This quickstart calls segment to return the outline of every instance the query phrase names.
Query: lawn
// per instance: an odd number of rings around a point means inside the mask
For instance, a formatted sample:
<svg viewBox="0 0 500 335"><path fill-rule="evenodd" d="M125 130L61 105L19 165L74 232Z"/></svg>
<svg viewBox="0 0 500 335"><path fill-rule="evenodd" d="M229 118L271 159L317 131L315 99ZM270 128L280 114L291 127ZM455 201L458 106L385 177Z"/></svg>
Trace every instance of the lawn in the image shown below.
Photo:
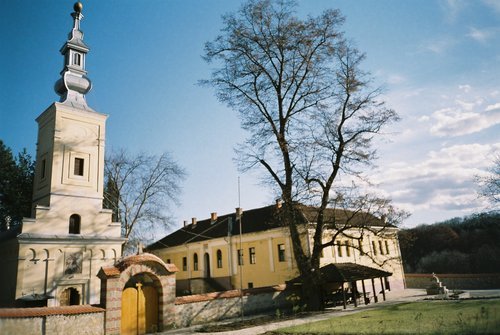
<svg viewBox="0 0 500 335"><path fill-rule="evenodd" d="M281 329L267 334L373 334L500 334L500 299L489 300L428 301L405 303L357 313L350 315L335 317L327 320Z"/></svg>

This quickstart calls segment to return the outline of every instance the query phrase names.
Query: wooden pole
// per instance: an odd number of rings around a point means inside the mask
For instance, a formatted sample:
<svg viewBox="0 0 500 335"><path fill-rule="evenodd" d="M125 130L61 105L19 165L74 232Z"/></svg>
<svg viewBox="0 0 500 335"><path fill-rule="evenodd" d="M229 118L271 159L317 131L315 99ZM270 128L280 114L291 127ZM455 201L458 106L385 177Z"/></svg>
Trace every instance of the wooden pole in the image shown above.
<svg viewBox="0 0 500 335"><path fill-rule="evenodd" d="M354 306L357 307L357 299L356 294L357 296L356 292L357 294L356 282L354 281L355 282L351 282L351 287L353 300L354 302Z"/></svg>
<svg viewBox="0 0 500 335"><path fill-rule="evenodd" d="M365 280L360 281L362 282L362 286L363 292L364 302L366 306L369 302L367 299L365 286L364 281Z"/></svg>
<svg viewBox="0 0 500 335"><path fill-rule="evenodd" d="M382 290L382 294L384 302L386 299L385 290L382 277L380 277L380 282Z"/></svg>
<svg viewBox="0 0 500 335"><path fill-rule="evenodd" d="M375 289L374 280L374 278L371 278L372 287L374 298L374 302L376 303L378 302L378 298L377 293Z"/></svg>
<svg viewBox="0 0 500 335"><path fill-rule="evenodd" d="M346 296L344 288L344 282L342 282L342 286L341 290L342 288L343 304L343 308L346 309L347 302L346 301Z"/></svg>

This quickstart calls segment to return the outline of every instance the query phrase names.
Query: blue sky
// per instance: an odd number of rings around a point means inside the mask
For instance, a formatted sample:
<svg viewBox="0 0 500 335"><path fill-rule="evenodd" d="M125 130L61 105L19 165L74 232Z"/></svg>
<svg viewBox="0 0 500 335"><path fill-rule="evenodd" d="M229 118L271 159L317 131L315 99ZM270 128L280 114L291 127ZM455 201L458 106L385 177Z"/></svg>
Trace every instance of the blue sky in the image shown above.
<svg viewBox="0 0 500 335"><path fill-rule="evenodd" d="M377 144L379 156L376 170L369 171L380 192L392 198L395 204L413 213L404 226L428 223L490 209L485 202L477 197L474 175L484 173L500 148L500 0L403 1L389 0L303 0L299 2L298 15L316 15L327 8L339 8L346 17L345 32L368 57L363 67L374 75L377 84L384 84L387 89L385 101L403 117ZM238 176L241 184L241 207L248 209L273 203L275 197L259 184L258 173L238 174L232 149L245 138L236 113L218 102L212 89L197 86L197 81L209 77L211 67L201 59L204 43L215 38L222 26L221 15L237 10L243 2L232 0L175 0L115 1L88 0L84 3L82 26L86 43L91 47L86 66L94 87L87 97L87 103L95 110L108 115L106 149L126 148L131 151L168 152L189 172L181 197L181 206L172 208L176 228L191 217L208 218L210 212L227 213L238 207ZM53 88L62 68L63 59L59 52L72 26L72 1L23 1L0 1L0 46L0 138L16 152L25 147L34 157L37 128L35 118L58 98Z"/></svg>

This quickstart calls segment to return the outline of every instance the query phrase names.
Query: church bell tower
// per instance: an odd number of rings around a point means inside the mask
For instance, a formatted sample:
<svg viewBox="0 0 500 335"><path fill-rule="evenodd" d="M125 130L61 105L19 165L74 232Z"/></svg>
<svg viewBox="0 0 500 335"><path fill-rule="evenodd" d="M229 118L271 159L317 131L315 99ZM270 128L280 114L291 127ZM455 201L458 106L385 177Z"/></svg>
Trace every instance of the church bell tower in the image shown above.
<svg viewBox="0 0 500 335"><path fill-rule="evenodd" d="M121 227L119 222L112 222L112 211L103 207L105 128L107 115L96 112L88 106L85 96L92 86L86 70L86 56L90 49L84 42L80 24L83 18L81 2L77 2L72 13L73 25L67 40L60 50L64 60L63 68L55 85L55 90L61 100L52 104L37 117L38 135L32 209L32 218L23 219L22 230L16 238L16 254L17 272L15 285L5 283L5 299L12 297L17 302L27 302L50 306L84 304L95 304L100 302L100 280L96 275L100 268L114 263L121 256L122 244L127 240L121 237Z"/></svg>
<svg viewBox="0 0 500 335"><path fill-rule="evenodd" d="M103 215L102 208L104 170L105 125L107 116L91 109L87 104L85 96L90 90L92 85L85 68L87 55L89 48L83 41L84 34L80 29L80 23L83 18L82 6L79 2L74 5L74 11L71 15L73 19L73 27L60 51L64 58L64 65L59 78L55 84L55 91L60 97L60 101L53 104L36 119L38 124L37 162L34 185L33 205L34 215L37 220L38 232L50 231L60 233L102 234L106 229L107 225L99 218ZM71 221L80 221L73 224L81 227L69 227Z"/></svg>

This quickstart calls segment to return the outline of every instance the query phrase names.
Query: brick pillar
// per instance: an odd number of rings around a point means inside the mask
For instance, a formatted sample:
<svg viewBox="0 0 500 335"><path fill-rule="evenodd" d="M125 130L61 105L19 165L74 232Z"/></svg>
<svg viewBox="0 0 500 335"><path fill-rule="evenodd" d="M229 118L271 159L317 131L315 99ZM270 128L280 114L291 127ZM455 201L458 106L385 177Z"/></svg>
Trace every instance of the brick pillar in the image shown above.
<svg viewBox="0 0 500 335"><path fill-rule="evenodd" d="M121 301L122 289L120 281L118 277L114 278L108 278L106 296L106 306L105 329L107 335L116 334L120 334L121 322Z"/></svg>

